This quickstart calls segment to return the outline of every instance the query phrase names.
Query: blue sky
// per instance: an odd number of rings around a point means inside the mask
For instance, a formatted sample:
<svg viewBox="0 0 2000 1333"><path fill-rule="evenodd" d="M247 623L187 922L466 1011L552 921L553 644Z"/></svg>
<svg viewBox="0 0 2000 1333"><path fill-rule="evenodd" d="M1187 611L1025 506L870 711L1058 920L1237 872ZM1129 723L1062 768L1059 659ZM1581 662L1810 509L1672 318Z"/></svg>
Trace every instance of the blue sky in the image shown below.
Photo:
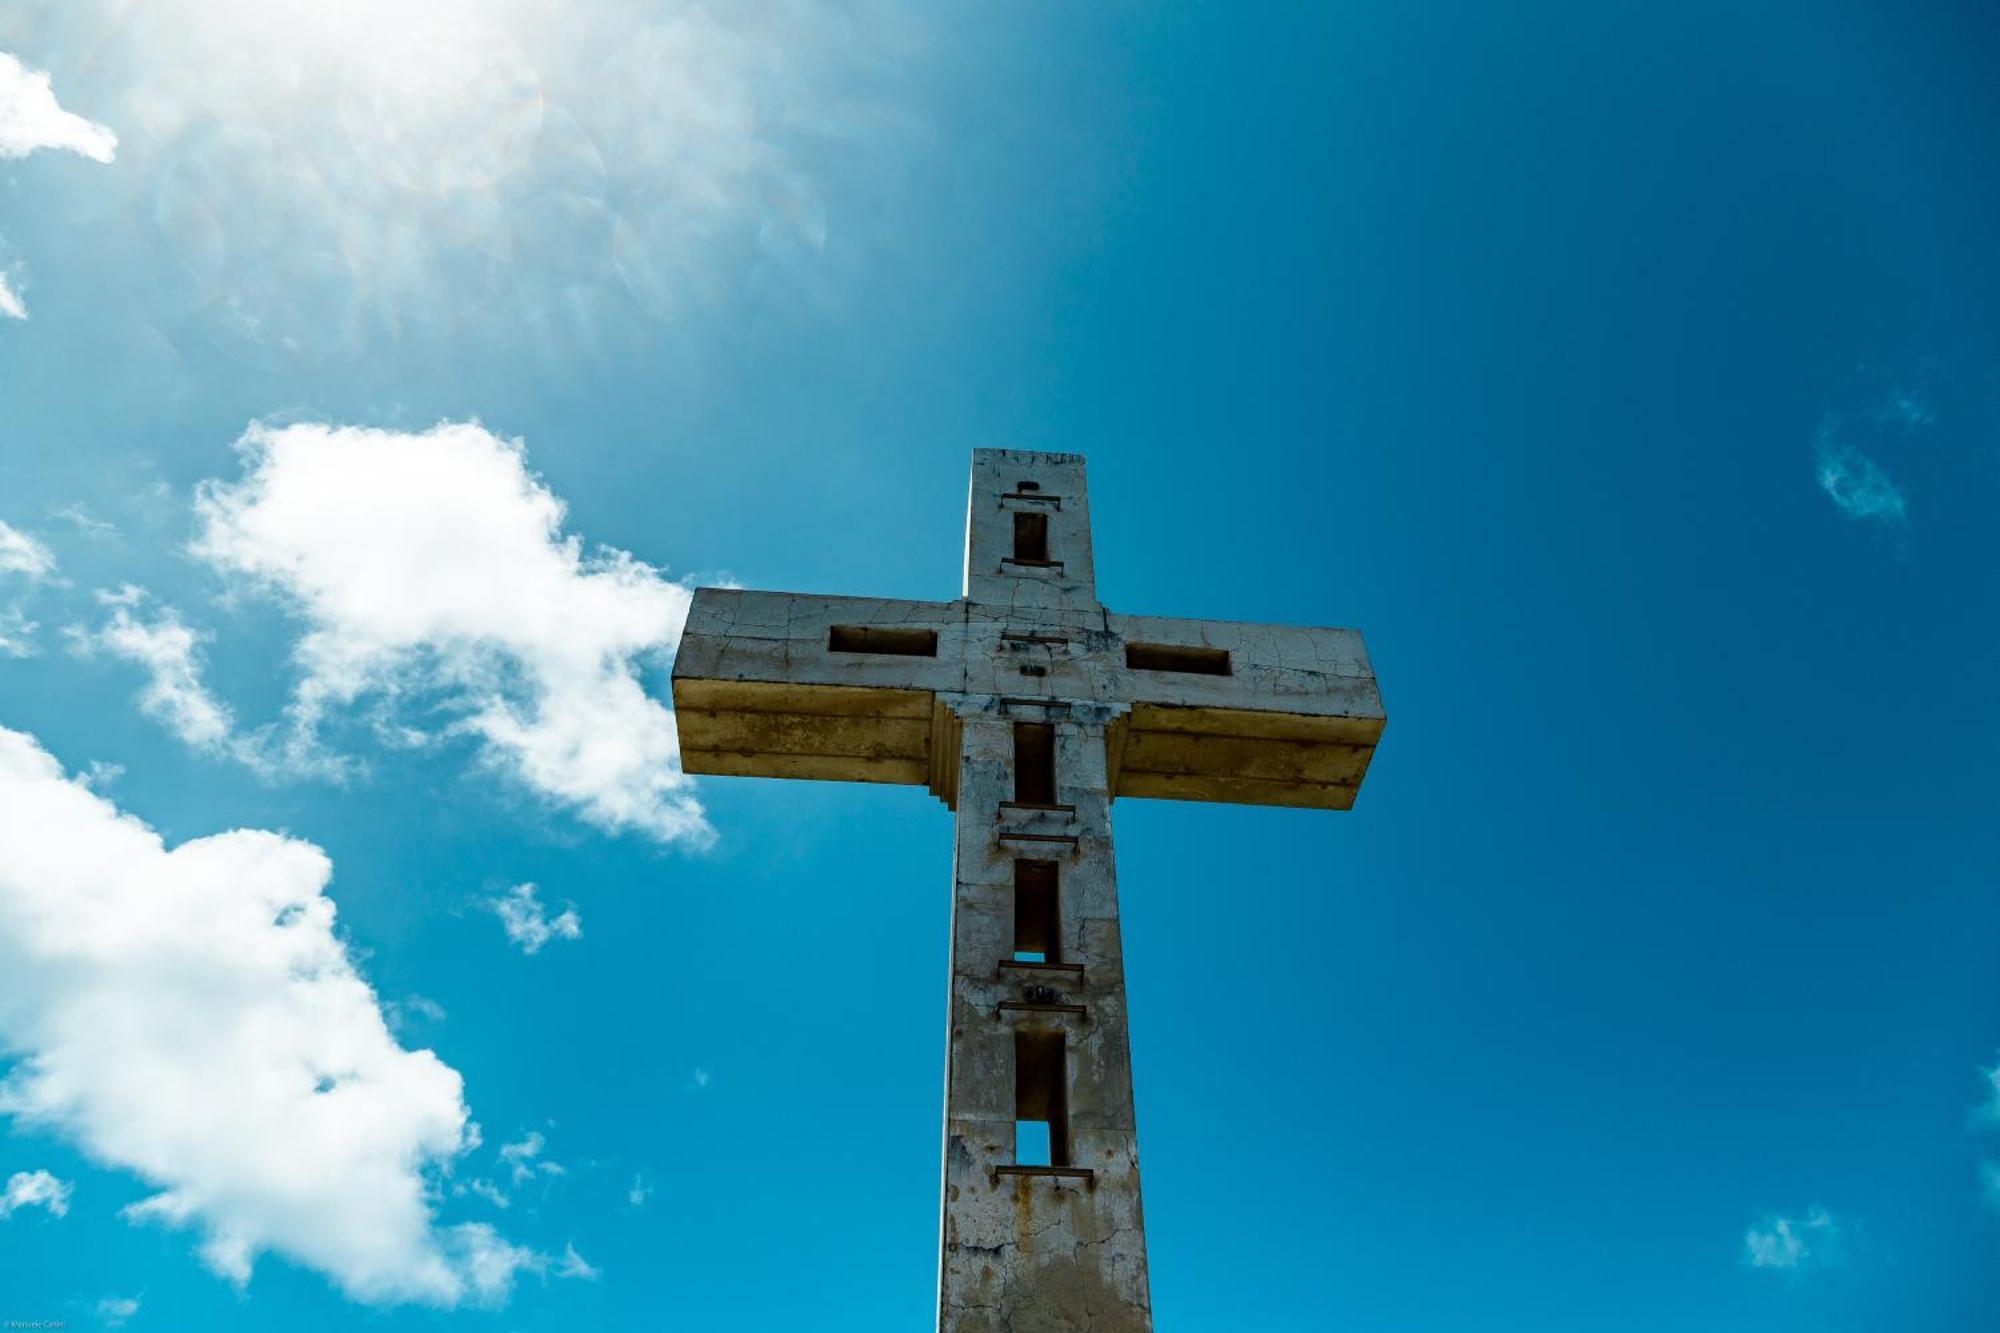
<svg viewBox="0 0 2000 1333"><path fill-rule="evenodd" d="M1101 596L1116 610L1360 627L1392 720L1352 814L1121 801L1116 812L1154 1303L1162 1330L1977 1330L2000 1322L2000 898L1994 892L2000 529L2000 31L1978 5L892 6L437 3L415 19L383 0L0 0L0 831L0 1317L163 1328L927 1328L933 1312L949 815L922 790L683 778L672 769L666 670L693 583L929 598L956 593L969 450L996 443L1089 456Z"/></svg>

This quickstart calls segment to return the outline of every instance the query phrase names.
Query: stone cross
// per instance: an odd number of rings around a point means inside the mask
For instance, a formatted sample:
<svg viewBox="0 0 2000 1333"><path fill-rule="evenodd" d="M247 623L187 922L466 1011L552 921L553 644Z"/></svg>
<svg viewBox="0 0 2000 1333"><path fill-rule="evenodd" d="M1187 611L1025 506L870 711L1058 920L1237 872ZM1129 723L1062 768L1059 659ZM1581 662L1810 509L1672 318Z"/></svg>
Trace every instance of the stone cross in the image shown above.
<svg viewBox="0 0 2000 1333"><path fill-rule="evenodd" d="M1152 1328L1109 808L1118 795L1343 809L1351 805L1386 719L1359 632L1112 614L1097 601L1082 456L979 449L973 459L962 597L936 603L704 588L697 592L672 676L683 766L691 773L925 784L956 812L938 1324L943 1333L1131 1333ZM1197 542L1161 543L1162 560L1203 553Z"/></svg>

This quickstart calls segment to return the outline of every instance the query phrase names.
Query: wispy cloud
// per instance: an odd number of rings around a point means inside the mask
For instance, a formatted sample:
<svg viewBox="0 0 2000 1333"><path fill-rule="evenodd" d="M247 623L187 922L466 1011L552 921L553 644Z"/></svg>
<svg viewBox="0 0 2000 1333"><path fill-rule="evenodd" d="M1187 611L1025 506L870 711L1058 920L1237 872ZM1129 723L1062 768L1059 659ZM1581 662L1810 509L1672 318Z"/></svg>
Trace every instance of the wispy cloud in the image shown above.
<svg viewBox="0 0 2000 1333"><path fill-rule="evenodd" d="M13 55L0 51L0 158L19 158L42 149L74 152L99 163L110 163L116 154L117 135L109 128L63 109L55 98L49 73L29 68Z"/></svg>
<svg viewBox="0 0 2000 1333"><path fill-rule="evenodd" d="M1907 431L1916 430L1936 422L1936 411L1930 399L1924 392L1912 387L1892 387L1883 394L1875 414L1878 422Z"/></svg>
<svg viewBox="0 0 2000 1333"><path fill-rule="evenodd" d="M1743 1244L1743 1261L1749 1268L1789 1272L1830 1264L1838 1259L1842 1228L1834 1217L1824 1209L1814 1206L1802 1217L1772 1215L1746 1231Z"/></svg>
<svg viewBox="0 0 2000 1333"><path fill-rule="evenodd" d="M114 537L118 533L115 525L96 516L80 501L50 511L50 517L63 521L85 536L96 538Z"/></svg>
<svg viewBox="0 0 2000 1333"><path fill-rule="evenodd" d="M173 607L163 607L149 620L140 620L131 609L146 597L143 591L129 585L99 598L113 610L109 622L93 632L72 625L67 633L74 651L84 655L101 652L141 666L148 678L138 697L141 711L164 725L190 747L211 752L222 752L232 739L233 722L230 710L208 690L203 679L201 645L206 637L185 625Z"/></svg>
<svg viewBox="0 0 2000 1333"><path fill-rule="evenodd" d="M1972 1118L1975 1128L1989 1133L2000 1129L2000 1063L1993 1067L1980 1069L1985 1095L1984 1100L1974 1109ZM1981 1163L1980 1173L1987 1201L1996 1208L2000 1208L2000 1161L1986 1160Z"/></svg>
<svg viewBox="0 0 2000 1333"><path fill-rule="evenodd" d="M112 1296L101 1299L96 1306L96 1312L101 1322L112 1329L122 1327L136 1315L142 1306L138 1298Z"/></svg>
<svg viewBox="0 0 2000 1333"><path fill-rule="evenodd" d="M38 625L27 618L18 606L0 607L0 656L16 658L29 658L40 652L36 636Z"/></svg>
<svg viewBox="0 0 2000 1333"><path fill-rule="evenodd" d="M502 1145L497 1152L501 1162L509 1168L512 1183L517 1186L526 1183L537 1175L566 1175L562 1165L542 1157L547 1141L538 1131L528 1131L520 1140Z"/></svg>
<svg viewBox="0 0 2000 1333"><path fill-rule="evenodd" d="M25 601L33 586L54 577L57 567L56 559L48 547L35 537L0 520L0 591L6 594L0 605L0 656L22 658L34 656L40 650L36 638L37 625L25 615Z"/></svg>
<svg viewBox="0 0 2000 1333"><path fill-rule="evenodd" d="M57 566L54 555L46 545L31 535L0 521L0 573L15 574L31 579L43 578L54 573Z"/></svg>
<svg viewBox="0 0 2000 1333"><path fill-rule="evenodd" d="M527 467L523 446L465 422L416 434L315 424L252 428L239 443L247 474L239 482L207 482L196 493L200 531L194 550L220 571L282 596L307 623L293 655L303 673L292 698L289 754L310 754L330 716L367 695L387 706L412 699L435 704L455 718L447 733L476 739L488 764L600 828L701 845L713 836L680 762L672 715L642 684L642 671L666 665L684 624L691 592L623 551L605 548L587 556L578 537L563 534L564 505Z"/></svg>
<svg viewBox="0 0 2000 1333"><path fill-rule="evenodd" d="M487 1201L497 1208L505 1210L511 1206L511 1201L508 1195L491 1181L483 1178L475 1178L468 1183L467 1188L470 1193Z"/></svg>
<svg viewBox="0 0 2000 1333"><path fill-rule="evenodd" d="M511 1289L517 1274L523 1271L540 1273L546 1269L547 1257L529 1248L508 1243L490 1224L465 1222L447 1232L449 1262L464 1276L465 1290L485 1304L496 1304L504 1300Z"/></svg>
<svg viewBox="0 0 2000 1333"><path fill-rule="evenodd" d="M5 1219L21 1208L41 1207L57 1218L67 1214L72 1184L60 1180L47 1170L39 1169L31 1172L17 1172L9 1177L0 1193L0 1219Z"/></svg>
<svg viewBox="0 0 2000 1333"><path fill-rule="evenodd" d="M577 940L582 936L581 919L573 906L567 906L552 918L538 898L536 886L531 883L523 883L488 901L488 907L497 914L508 938L526 954L535 954L553 939Z"/></svg>
<svg viewBox="0 0 2000 1333"><path fill-rule="evenodd" d="M442 1225L433 1213L432 1179L473 1141L459 1075L430 1052L403 1049L390 1034L379 1003L334 928L335 906L324 892L332 867L318 847L270 832L240 829L168 847L152 829L69 777L30 735L0 729L0 974L8 979L0 1042L15 1061L0 1087L0 1111L31 1127L61 1135L103 1164L135 1173L157 1189L124 1216L196 1229L206 1265L235 1284L247 1283L259 1253L276 1252L326 1275L351 1297L370 1302L415 1301L441 1305L502 1298L523 1254L485 1227Z"/></svg>
<svg viewBox="0 0 2000 1333"><path fill-rule="evenodd" d="M434 1023L443 1022L447 1016L445 1009L437 1001L419 994L414 994L397 1001L384 1002L385 1017L393 1031L400 1032L417 1020Z"/></svg>
<svg viewBox="0 0 2000 1333"><path fill-rule="evenodd" d="M1928 391L1905 375L1880 386L1852 411L1827 413L1814 434L1815 481L1843 518L1885 529L1902 529L1909 523L1908 501L1904 490L1880 459L1887 454L1908 448L1919 434L1935 424L1939 414Z"/></svg>
<svg viewBox="0 0 2000 1333"><path fill-rule="evenodd" d="M572 1243L567 1245L555 1269L555 1275L560 1278L564 1278L588 1281L598 1280L602 1275L600 1270L586 1261L577 1251Z"/></svg>
<svg viewBox="0 0 2000 1333"><path fill-rule="evenodd" d="M498 1165L509 1187L518 1189L534 1180L566 1176L567 1168L545 1156L546 1140L539 1131L528 1131L518 1140L501 1145L497 1151ZM506 1189L491 1179L480 1177L452 1187L455 1194L471 1194L502 1210L510 1208L512 1200Z"/></svg>
<svg viewBox="0 0 2000 1333"><path fill-rule="evenodd" d="M1815 451L1817 483L1842 515L1848 519L1899 527L1908 521L1905 496L1879 463L1853 446L1840 440L1835 429L1823 429Z"/></svg>

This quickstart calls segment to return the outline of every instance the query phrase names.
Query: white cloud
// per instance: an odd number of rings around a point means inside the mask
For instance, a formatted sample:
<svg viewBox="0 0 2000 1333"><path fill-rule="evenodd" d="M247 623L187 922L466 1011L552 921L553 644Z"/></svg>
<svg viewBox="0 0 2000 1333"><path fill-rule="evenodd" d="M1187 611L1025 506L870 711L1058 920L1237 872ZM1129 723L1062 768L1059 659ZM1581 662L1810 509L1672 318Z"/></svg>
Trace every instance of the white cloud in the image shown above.
<svg viewBox="0 0 2000 1333"><path fill-rule="evenodd" d="M96 1311L99 1318L106 1326L114 1328L121 1327L139 1312L141 1302L137 1298L121 1297L106 1297L97 1302Z"/></svg>
<svg viewBox="0 0 2000 1333"><path fill-rule="evenodd" d="M529 789L607 831L634 830L663 841L708 842L713 836L680 765L672 714L640 683L643 669L665 667L686 619L690 591L620 550L602 549L586 557L578 537L563 535L564 506L526 467L523 448L463 422L416 434L330 425L253 426L239 443L247 475L236 483L207 482L197 491L198 555L288 599L308 625L293 654L303 673L290 705L295 750L310 748L328 714L363 697L434 702L456 717L452 731L478 739L485 759Z"/></svg>
<svg viewBox="0 0 2000 1333"><path fill-rule="evenodd" d="M20 574L31 580L46 577L56 570L56 561L48 547L34 537L0 520L0 573Z"/></svg>
<svg viewBox="0 0 2000 1333"><path fill-rule="evenodd" d="M634 1207L642 1206L650 1197L653 1191L651 1184L645 1180L643 1174L635 1174L627 1193L628 1204Z"/></svg>
<svg viewBox="0 0 2000 1333"><path fill-rule="evenodd" d="M335 933L329 861L316 846L269 832L241 829L167 847L153 830L65 774L32 737L0 728L0 1043L15 1059L0 1087L0 1109L25 1126L59 1134L101 1163L135 1173L158 1190L125 1215L195 1228L206 1264L235 1283L247 1282L258 1254L272 1251L325 1274L354 1299L448 1304L503 1295L515 1252L486 1229L440 1226L431 1211L432 1181L470 1142L460 1076L429 1051L403 1050L389 1033L378 1002Z"/></svg>
<svg viewBox="0 0 2000 1333"><path fill-rule="evenodd" d="M17 1172L9 1177L0 1193L0 1220L25 1207L40 1206L56 1217L66 1216L72 1185L57 1178L44 1168L29 1172Z"/></svg>
<svg viewBox="0 0 2000 1333"><path fill-rule="evenodd" d="M578 940L582 934L580 917L573 907L567 907L554 918L547 916L545 906L538 900L535 884L523 883L512 888L504 895L489 900L488 905L499 917L508 938L527 954L535 954L553 938Z"/></svg>
<svg viewBox="0 0 2000 1333"><path fill-rule="evenodd" d="M6 272L0 270L0 316L17 320L27 320L28 311L23 298L13 284Z"/></svg>
<svg viewBox="0 0 2000 1333"><path fill-rule="evenodd" d="M230 710L208 690L203 681L200 645L207 636L186 627L173 607L163 607L149 623L134 616L130 608L143 598L143 591L129 586L115 593L99 595L112 609L111 621L94 633L71 627L71 644L82 653L101 651L143 667L148 679L139 696L140 711L160 722L191 747L212 752L223 750L231 740L233 724Z"/></svg>
<svg viewBox="0 0 2000 1333"><path fill-rule="evenodd" d="M111 129L64 110L55 99L48 73L27 68L16 56L0 51L0 158L19 158L41 149L69 150L103 164L113 161L118 138Z"/></svg>
<svg viewBox="0 0 2000 1333"><path fill-rule="evenodd" d="M1745 1231L1743 1261L1751 1268L1790 1271L1829 1264L1837 1259L1841 1227L1826 1210L1813 1206L1802 1219L1775 1215Z"/></svg>

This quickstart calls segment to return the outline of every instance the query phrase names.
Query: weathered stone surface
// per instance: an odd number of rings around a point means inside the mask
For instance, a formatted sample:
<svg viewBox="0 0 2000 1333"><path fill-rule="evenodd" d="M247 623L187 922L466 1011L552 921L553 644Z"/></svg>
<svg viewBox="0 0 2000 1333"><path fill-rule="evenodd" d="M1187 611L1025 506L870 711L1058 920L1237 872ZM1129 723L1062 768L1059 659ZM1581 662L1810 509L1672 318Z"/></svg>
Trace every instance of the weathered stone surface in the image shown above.
<svg viewBox="0 0 2000 1333"><path fill-rule="evenodd" d="M953 602L908 602L710 589L698 591L673 678L684 765L689 772L924 783L957 812L939 1287L939 1329L951 1333L1141 1333L1151 1322L1109 803L1117 795L1343 808L1351 805L1383 727L1384 713L1364 647L1356 631L1112 615L1096 601L1083 459L1076 455L976 450L968 509L964 596ZM1015 885L1022 860L1055 866L1054 956L1017 961ZM1014 1162L1018 1118L1050 1120L1057 1161L1039 1168ZM1054 753L1048 794L1020 801L1019 768L1038 766L1018 725ZM1054 1069L1047 1052L1061 1052L1054 1084L1030 1089L1030 1070Z"/></svg>
<svg viewBox="0 0 2000 1333"><path fill-rule="evenodd" d="M958 802L940 1291L940 1329L1141 1331L1150 1322L1121 953L1116 944L1118 913L1104 758L1105 710L1085 708L1071 714L988 695L959 695L947 701L961 719L963 740ZM1089 1176L1012 1175L1016 1111L1015 1038L1020 1032L1063 1035L1067 1068L1068 1165ZM1015 861L1023 857L1056 862L1059 875L1058 957L1080 971L1010 968ZM1069 809L1006 810L1013 784L1013 723L1046 721L1056 726L1056 804ZM1046 986L1057 1004L1081 1006L1082 1011L1000 1008L1022 1000L1029 985ZM1016 844L1002 835L1025 832L1075 841Z"/></svg>

